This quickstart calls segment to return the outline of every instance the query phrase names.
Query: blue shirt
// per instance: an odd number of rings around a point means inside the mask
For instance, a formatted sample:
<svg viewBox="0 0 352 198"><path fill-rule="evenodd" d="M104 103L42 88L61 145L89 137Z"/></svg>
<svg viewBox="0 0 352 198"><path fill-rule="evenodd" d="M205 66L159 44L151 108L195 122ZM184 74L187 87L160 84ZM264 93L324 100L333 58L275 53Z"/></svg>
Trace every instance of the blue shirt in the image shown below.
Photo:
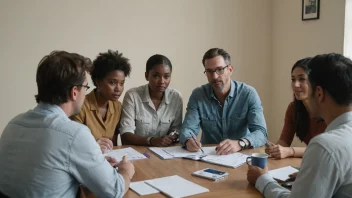
<svg viewBox="0 0 352 198"><path fill-rule="evenodd" d="M210 84L207 84L195 89L192 93L189 100L185 117L182 127L180 137L180 143L184 144L186 140L190 138L192 133L193 134L197 135L201 126L202 132L201 142L204 144L217 144L226 139L230 139L234 140L242 138L246 138L250 143L252 147L258 147L265 144L267 137L266 125L263 113L261 102L256 90L252 87L241 82L231 81L231 86L230 91L225 101L223 107L216 98Z"/></svg>
<svg viewBox="0 0 352 198"><path fill-rule="evenodd" d="M123 177L110 165L102 154L100 149L90 131L86 126L70 120L65 113L59 106L46 104L39 104L36 108L18 116L11 120L5 128L0 140L0 191L10 197L34 197L38 198L43 197L75 197L80 183L89 188L94 194L100 197L123 197L125 190L125 185Z"/></svg>

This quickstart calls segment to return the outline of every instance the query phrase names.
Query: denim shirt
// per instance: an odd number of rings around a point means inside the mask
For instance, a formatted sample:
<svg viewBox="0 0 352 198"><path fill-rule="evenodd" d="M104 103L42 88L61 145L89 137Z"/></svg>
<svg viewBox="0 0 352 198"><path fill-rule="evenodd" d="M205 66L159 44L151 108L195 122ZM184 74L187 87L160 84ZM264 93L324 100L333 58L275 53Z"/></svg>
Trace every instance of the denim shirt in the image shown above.
<svg viewBox="0 0 352 198"><path fill-rule="evenodd" d="M40 103L36 108L18 116L11 120L5 128L0 140L0 191L10 197L70 197L75 198L80 183L89 188L94 194L100 197L123 197L125 189L125 183L123 177L110 165L102 154L99 147L90 131L86 126L70 120L65 113L59 106Z"/></svg>
<svg viewBox="0 0 352 198"><path fill-rule="evenodd" d="M195 89L192 93L189 100L185 117L182 127L180 137L180 143L184 144L186 140L190 138L192 133L193 134L197 135L201 126L202 132L201 142L204 144L217 144L226 139L237 140L235 139L246 138L252 147L259 147L265 144L267 137L267 131L261 103L259 96L254 88L241 82L231 81L231 86L229 94L225 100L223 107L215 96L212 88L210 84L207 84Z"/></svg>

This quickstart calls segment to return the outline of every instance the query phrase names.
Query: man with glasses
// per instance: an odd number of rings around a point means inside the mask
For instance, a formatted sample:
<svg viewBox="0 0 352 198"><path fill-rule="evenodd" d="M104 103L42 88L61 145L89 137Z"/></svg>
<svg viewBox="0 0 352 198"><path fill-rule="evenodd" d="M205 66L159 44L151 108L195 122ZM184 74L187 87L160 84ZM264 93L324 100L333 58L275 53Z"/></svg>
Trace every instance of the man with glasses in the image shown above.
<svg viewBox="0 0 352 198"><path fill-rule="evenodd" d="M265 144L267 137L266 124L260 99L255 89L244 83L231 80L233 69L230 56L225 50L217 48L212 48L204 54L202 62L205 69L204 73L207 77L209 83L193 90L188 103L187 110L181 131L180 138L180 143L184 145L190 151L198 151L201 144L218 144L216 151L219 154L230 154L248 148L259 147ZM201 143L197 141L194 137L198 134L200 126L202 131Z"/></svg>
<svg viewBox="0 0 352 198"><path fill-rule="evenodd" d="M86 91L89 87L86 76L86 72L91 65L91 61L81 55L60 51L56 51L44 57L40 62L37 71L36 80L38 88L38 93L35 97L38 104L34 109L19 115L12 119L5 128L0 140L0 196L17 197L76 197L79 184L86 186L96 195L100 197L122 197L128 189L130 180L134 174L134 165L125 158L119 163L112 160L110 164L101 153L100 148L86 126L70 120L68 117L79 112L85 98ZM111 166L118 166L118 171Z"/></svg>

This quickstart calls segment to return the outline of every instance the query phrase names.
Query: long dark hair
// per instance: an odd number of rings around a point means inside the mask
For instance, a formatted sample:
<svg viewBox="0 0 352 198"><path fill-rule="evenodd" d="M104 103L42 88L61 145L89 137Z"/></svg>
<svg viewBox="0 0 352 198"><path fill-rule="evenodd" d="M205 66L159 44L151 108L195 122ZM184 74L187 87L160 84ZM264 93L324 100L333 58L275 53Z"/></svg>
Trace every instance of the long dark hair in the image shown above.
<svg viewBox="0 0 352 198"><path fill-rule="evenodd" d="M308 112L303 103L301 100L297 100L295 96L294 97L294 122L296 134L296 136L303 142L308 133L309 129L309 116ZM291 72L292 73L295 68L299 67L302 68L308 75L308 64L312 58L308 57L297 61L293 66Z"/></svg>

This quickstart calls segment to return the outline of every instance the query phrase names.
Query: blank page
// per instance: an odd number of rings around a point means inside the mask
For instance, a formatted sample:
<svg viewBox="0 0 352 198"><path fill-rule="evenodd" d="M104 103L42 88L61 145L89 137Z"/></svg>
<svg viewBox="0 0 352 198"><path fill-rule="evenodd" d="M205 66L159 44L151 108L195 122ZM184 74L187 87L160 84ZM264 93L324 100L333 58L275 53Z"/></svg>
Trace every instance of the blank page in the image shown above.
<svg viewBox="0 0 352 198"><path fill-rule="evenodd" d="M163 193L170 197L184 197L198 194L206 192L209 192L209 190L199 185L185 179L177 175L166 177L150 180L146 180L145 183L146 183L157 189Z"/></svg>
<svg viewBox="0 0 352 198"><path fill-rule="evenodd" d="M140 182L131 182L130 184L130 188L134 191L141 196L151 194L157 193L161 192L159 191L147 184L143 181L138 181Z"/></svg>

